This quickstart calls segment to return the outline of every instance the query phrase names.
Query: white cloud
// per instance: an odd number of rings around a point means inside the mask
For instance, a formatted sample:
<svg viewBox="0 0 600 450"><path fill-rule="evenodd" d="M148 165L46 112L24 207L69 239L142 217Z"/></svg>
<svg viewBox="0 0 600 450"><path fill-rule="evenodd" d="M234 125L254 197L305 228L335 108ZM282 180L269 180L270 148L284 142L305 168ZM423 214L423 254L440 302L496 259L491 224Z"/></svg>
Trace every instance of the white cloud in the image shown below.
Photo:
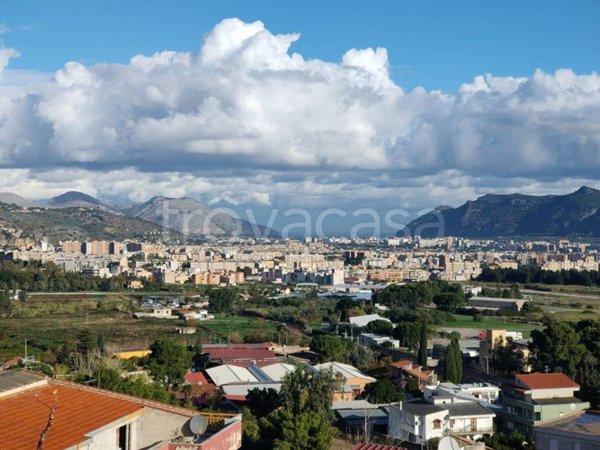
<svg viewBox="0 0 600 450"><path fill-rule="evenodd" d="M300 34L273 35L261 22L248 23L228 18L206 35L198 53L164 51L150 56L134 56L128 64L100 64L89 67L70 61L41 87L29 92L7 90L0 80L0 165L6 169L17 168L26 176L15 184L36 198L66 188L79 188L102 195L143 201L154 194L211 196L224 191L236 193L239 201L260 204L330 205L334 202L381 204L417 207L460 201L486 191L517 190L570 189L575 179L597 184L600 165L600 78L596 73L581 76L566 68L550 74L539 71L526 78L479 76L453 94L419 88L407 93L390 78L387 50L383 49L349 49L338 63L304 58L290 49ZM0 49L0 73L17 51Z"/></svg>

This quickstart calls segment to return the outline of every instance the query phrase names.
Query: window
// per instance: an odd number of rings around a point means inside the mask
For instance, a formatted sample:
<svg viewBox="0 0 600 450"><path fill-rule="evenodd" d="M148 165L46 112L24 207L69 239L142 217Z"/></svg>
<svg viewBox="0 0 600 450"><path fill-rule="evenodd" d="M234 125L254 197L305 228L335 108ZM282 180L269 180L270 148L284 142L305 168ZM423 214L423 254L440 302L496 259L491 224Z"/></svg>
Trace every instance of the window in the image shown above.
<svg viewBox="0 0 600 450"><path fill-rule="evenodd" d="M573 450L582 450L582 448L581 443L575 442L577 443L573 443Z"/></svg>
<svg viewBox="0 0 600 450"><path fill-rule="evenodd" d="M476 418L472 418L471 421L471 431L477 431L477 420Z"/></svg>
<svg viewBox="0 0 600 450"><path fill-rule="evenodd" d="M455 421L456 420L452 419L451 418L450 423L449 425L452 430L455 426Z"/></svg>
<svg viewBox="0 0 600 450"><path fill-rule="evenodd" d="M558 444L558 440L556 439L551 439L553 438L549 439L549 450L559 450Z"/></svg>
<svg viewBox="0 0 600 450"><path fill-rule="evenodd" d="M127 425L124 425L117 429L117 444L119 449L122 450L127 450L127 443L128 439L127 434L128 436L127 429Z"/></svg>
<svg viewBox="0 0 600 450"><path fill-rule="evenodd" d="M437 419L433 421L433 429L435 430L440 429L442 428L442 424L441 420Z"/></svg>

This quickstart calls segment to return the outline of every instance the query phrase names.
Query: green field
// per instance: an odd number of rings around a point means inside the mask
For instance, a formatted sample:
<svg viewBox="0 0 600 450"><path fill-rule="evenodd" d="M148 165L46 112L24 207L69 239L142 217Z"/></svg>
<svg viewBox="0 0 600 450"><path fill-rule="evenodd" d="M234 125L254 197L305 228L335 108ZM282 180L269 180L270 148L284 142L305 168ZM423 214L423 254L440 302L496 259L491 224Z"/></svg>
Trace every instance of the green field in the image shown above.
<svg viewBox="0 0 600 450"><path fill-rule="evenodd" d="M259 333L275 334L277 330L277 324L272 321L260 318L252 317L228 316L217 314L214 319L201 321L198 322L199 326L210 332L217 334L225 338L231 333L236 332L242 337L250 334Z"/></svg>
<svg viewBox="0 0 600 450"><path fill-rule="evenodd" d="M486 329L505 329L513 331L521 331L528 336L533 329L541 329L544 327L540 324L536 324L517 322L508 318L489 316L484 316L481 322L474 321L472 316L468 315L452 314L455 320L451 321L445 321L434 326L437 328L455 328Z"/></svg>

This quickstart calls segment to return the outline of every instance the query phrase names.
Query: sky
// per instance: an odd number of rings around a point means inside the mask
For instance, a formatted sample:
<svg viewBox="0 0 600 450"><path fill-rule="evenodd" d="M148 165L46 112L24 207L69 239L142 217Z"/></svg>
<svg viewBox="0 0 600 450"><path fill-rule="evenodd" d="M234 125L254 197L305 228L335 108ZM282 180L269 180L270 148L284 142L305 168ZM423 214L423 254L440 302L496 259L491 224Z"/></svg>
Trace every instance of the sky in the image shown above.
<svg viewBox="0 0 600 450"><path fill-rule="evenodd" d="M275 208L342 209L349 215L365 207L383 212L399 207L413 215L442 204L455 206L486 193L521 192L535 194L567 193L584 184L600 188L600 78L597 74L600 55L600 2L594 1L347 1L111 1L59 1L3 0L0 10L0 188L33 199L48 198L68 190L79 190L111 201L142 202L155 195L188 196L207 201L224 198L263 217Z"/></svg>

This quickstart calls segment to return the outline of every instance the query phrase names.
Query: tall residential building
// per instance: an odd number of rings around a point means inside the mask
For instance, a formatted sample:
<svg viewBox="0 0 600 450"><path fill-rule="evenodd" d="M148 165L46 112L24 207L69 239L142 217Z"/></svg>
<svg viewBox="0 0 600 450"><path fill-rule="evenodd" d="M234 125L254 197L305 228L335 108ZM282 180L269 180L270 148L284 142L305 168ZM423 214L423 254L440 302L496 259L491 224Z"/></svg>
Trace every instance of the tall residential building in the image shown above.
<svg viewBox="0 0 600 450"><path fill-rule="evenodd" d="M574 380L562 373L535 374L521 374L515 376L514 384L503 386L503 411L505 432L519 431L529 436L533 436L533 427L562 418L575 415L590 407L590 404L575 397L575 392L579 391L580 387Z"/></svg>

